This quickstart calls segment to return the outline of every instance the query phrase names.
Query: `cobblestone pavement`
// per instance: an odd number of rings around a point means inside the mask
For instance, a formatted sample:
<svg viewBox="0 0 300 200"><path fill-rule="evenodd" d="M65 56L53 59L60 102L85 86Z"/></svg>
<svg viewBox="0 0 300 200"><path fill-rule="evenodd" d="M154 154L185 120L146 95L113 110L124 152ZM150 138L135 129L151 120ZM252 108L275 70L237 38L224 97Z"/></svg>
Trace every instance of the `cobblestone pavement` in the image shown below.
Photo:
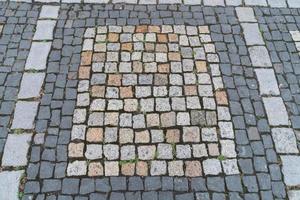
<svg viewBox="0 0 300 200"><path fill-rule="evenodd" d="M185 1L183 5L173 1L149 1L147 5L138 5L136 0L123 3L115 1L104 4L53 4L10 2L0 2L0 199L49 200L139 200L179 200L226 199L239 200L300 199L300 33L300 8L299 1L270 0L266 1L242 0Z"/></svg>

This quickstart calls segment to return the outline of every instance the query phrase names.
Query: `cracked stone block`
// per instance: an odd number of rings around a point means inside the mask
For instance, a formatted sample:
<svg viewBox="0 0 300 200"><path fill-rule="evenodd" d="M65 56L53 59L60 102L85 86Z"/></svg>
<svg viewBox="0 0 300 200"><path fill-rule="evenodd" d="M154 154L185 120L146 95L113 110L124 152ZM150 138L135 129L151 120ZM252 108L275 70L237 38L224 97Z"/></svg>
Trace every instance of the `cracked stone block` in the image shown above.
<svg viewBox="0 0 300 200"><path fill-rule="evenodd" d="M32 134L25 134L21 133L23 134L9 134L5 145L2 161L2 166L11 166L15 167L22 166L26 166L27 162L27 155L32 136Z"/></svg>
<svg viewBox="0 0 300 200"><path fill-rule="evenodd" d="M276 152L279 153L298 153L298 152L295 134L294 135L293 129L289 128L273 128L272 131L272 136L275 144Z"/></svg>
<svg viewBox="0 0 300 200"><path fill-rule="evenodd" d="M31 46L29 54L26 61L25 70L42 70L46 69L47 58L50 51L51 46L51 42L32 42L32 46Z"/></svg>
<svg viewBox="0 0 300 200"><path fill-rule="evenodd" d="M260 94L265 95L278 95L280 94L277 82L274 71L273 69L255 69L255 71L259 84Z"/></svg>
<svg viewBox="0 0 300 200"><path fill-rule="evenodd" d="M31 101L18 101L16 104L16 106L13 120L11 128L14 129L32 129L34 128L34 124L35 116L36 116L39 102Z"/></svg>
<svg viewBox="0 0 300 200"><path fill-rule="evenodd" d="M284 183L288 186L295 186L300 185L300 169L299 165L300 161L300 156L286 155L288 156L282 156L280 157L282 162L282 172L284 176Z"/></svg>
<svg viewBox="0 0 300 200"><path fill-rule="evenodd" d="M265 46L251 46L253 47L249 47L250 58L253 66L256 67L271 67L272 65L268 52L268 51Z"/></svg>
<svg viewBox="0 0 300 200"><path fill-rule="evenodd" d="M52 40L53 38L53 33L56 22L55 20L38 20L35 33L33 39L34 40Z"/></svg>
<svg viewBox="0 0 300 200"><path fill-rule="evenodd" d="M58 18L59 8L61 7L57 6L47 5L43 5L40 13L39 19L56 19Z"/></svg>
<svg viewBox="0 0 300 200"><path fill-rule="evenodd" d="M44 81L45 73L24 73L23 77L21 82L20 89L18 96L19 99L23 99L30 98L38 97L40 96L40 92Z"/></svg>
<svg viewBox="0 0 300 200"><path fill-rule="evenodd" d="M22 175L24 172L24 170L21 170L17 171L4 171L0 172L0 199L15 200L19 200L19 185Z"/></svg>
<svg viewBox="0 0 300 200"><path fill-rule="evenodd" d="M281 97L265 97L264 96L263 101L266 111L270 125L278 126L281 125L289 125L288 116L288 114L282 99Z"/></svg>
<svg viewBox="0 0 300 200"><path fill-rule="evenodd" d="M245 38L247 46L248 45L263 45L265 44L258 26L258 23L241 23L241 25L243 29L244 38Z"/></svg>
<svg viewBox="0 0 300 200"><path fill-rule="evenodd" d="M238 7L236 8L235 8L238 18L240 22L257 22L256 18L255 17L253 9L249 7Z"/></svg>

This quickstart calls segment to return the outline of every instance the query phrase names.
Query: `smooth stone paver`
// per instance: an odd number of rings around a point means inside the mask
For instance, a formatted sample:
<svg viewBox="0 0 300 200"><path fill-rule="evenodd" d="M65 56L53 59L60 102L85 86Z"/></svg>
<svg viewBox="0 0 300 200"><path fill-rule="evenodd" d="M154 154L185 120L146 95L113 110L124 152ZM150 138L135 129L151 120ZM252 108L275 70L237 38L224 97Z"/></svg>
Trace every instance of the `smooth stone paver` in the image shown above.
<svg viewBox="0 0 300 200"><path fill-rule="evenodd" d="M263 95L279 95L280 93L275 75L274 70L272 69L255 69L255 71L259 84L260 94Z"/></svg>
<svg viewBox="0 0 300 200"><path fill-rule="evenodd" d="M26 166L27 162L27 155L32 135L33 134L9 134L5 145L2 161L2 166L15 166L13 167L22 166Z"/></svg>
<svg viewBox="0 0 300 200"><path fill-rule="evenodd" d="M55 20L38 20L35 34L33 39L36 40L52 40L53 38L53 33L56 22Z"/></svg>
<svg viewBox="0 0 300 200"><path fill-rule="evenodd" d="M33 42L26 62L25 69L26 70L32 70L30 69L37 70L44 70L46 67L47 58L51 47L51 42Z"/></svg>
<svg viewBox="0 0 300 200"><path fill-rule="evenodd" d="M180 4L181 2L181 0L159 0L159 3L162 4Z"/></svg>
<svg viewBox="0 0 300 200"><path fill-rule="evenodd" d="M202 0L184 0L184 4L191 5L198 5L202 3Z"/></svg>
<svg viewBox="0 0 300 200"><path fill-rule="evenodd" d="M24 173L24 170L21 170L17 171L4 171L0 172L0 199L3 200L19 200L18 193L19 187L19 183L23 173Z"/></svg>
<svg viewBox="0 0 300 200"><path fill-rule="evenodd" d="M256 23L242 23L243 32L246 42L247 45L263 45L265 44L261 34L259 30L258 24Z"/></svg>
<svg viewBox="0 0 300 200"><path fill-rule="evenodd" d="M231 6L238 6L242 5L242 0L226 0L226 5Z"/></svg>
<svg viewBox="0 0 300 200"><path fill-rule="evenodd" d="M16 106L13 120L11 128L14 129L33 129L34 127L34 120L37 112L38 106L39 103L34 101L26 102L28 101L18 101L16 104Z"/></svg>
<svg viewBox="0 0 300 200"><path fill-rule="evenodd" d="M248 48L250 54L250 58L253 66L256 67L271 67L272 65L268 52L266 48L267 47L261 46L253 46Z"/></svg>
<svg viewBox="0 0 300 200"><path fill-rule="evenodd" d="M289 200L299 200L300 196L300 190L291 190L287 192L289 193L288 194Z"/></svg>
<svg viewBox="0 0 300 200"><path fill-rule="evenodd" d="M299 152L297 148L296 139L293 129L289 128L273 128L272 131L272 135L277 153L297 153Z"/></svg>
<svg viewBox="0 0 300 200"><path fill-rule="evenodd" d="M203 4L209 6L225 6L224 1L225 0L203 0Z"/></svg>
<svg viewBox="0 0 300 200"><path fill-rule="evenodd" d="M59 6L43 5L45 6L42 6L41 12L39 18L40 19L57 19L58 17L59 10Z"/></svg>
<svg viewBox="0 0 300 200"><path fill-rule="evenodd" d="M237 15L240 22L257 22L256 18L255 17L253 9L249 7L238 7L234 10L236 10Z"/></svg>
<svg viewBox="0 0 300 200"><path fill-rule="evenodd" d="M286 0L268 0L268 4L272 7L287 7Z"/></svg>
<svg viewBox="0 0 300 200"><path fill-rule="evenodd" d="M40 96L40 92L42 87L45 75L44 73L24 73L23 77L22 78L20 89L18 96L19 99L24 99L28 98L39 97Z"/></svg>
<svg viewBox="0 0 300 200"><path fill-rule="evenodd" d="M288 115L285 106L281 97L264 97L263 100L267 114L270 125L276 126L283 125L287 125L289 124L288 119Z"/></svg>
<svg viewBox="0 0 300 200"><path fill-rule="evenodd" d="M282 166L282 172L284 176L284 181L287 186L293 186L300 185L300 165L299 167L300 160L300 156L295 156L290 155L286 156L281 156Z"/></svg>
<svg viewBox="0 0 300 200"><path fill-rule="evenodd" d="M245 5L258 6L267 6L267 4L266 0L245 0Z"/></svg>
<svg viewBox="0 0 300 200"><path fill-rule="evenodd" d="M300 1L298 0L287 0L288 4L289 7L292 8L300 8Z"/></svg>

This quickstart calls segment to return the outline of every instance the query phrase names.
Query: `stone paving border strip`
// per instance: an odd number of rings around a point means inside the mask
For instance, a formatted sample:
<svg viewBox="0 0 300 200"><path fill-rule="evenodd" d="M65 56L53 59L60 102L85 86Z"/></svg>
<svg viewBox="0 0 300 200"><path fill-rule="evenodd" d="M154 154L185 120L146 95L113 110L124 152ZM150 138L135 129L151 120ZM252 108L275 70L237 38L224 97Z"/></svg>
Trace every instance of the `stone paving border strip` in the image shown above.
<svg viewBox="0 0 300 200"><path fill-rule="evenodd" d="M262 36L258 29L254 28L250 28L252 30L249 34L249 29L244 27L242 23L249 21L256 26L259 25L255 19L254 12L250 12L247 9L248 13L253 13L253 16L245 16L241 14L238 14L238 18L242 25L244 32L246 42L250 55L253 67L257 77L259 85L259 92L262 97L268 120L272 127L271 132L277 153L281 155L280 157L282 161L282 172L284 176L284 181L289 191L289 186L295 186L299 184L300 174L300 169L297 163L300 158L295 135L293 128L289 128L290 124L288 113L281 96L275 74L274 69L270 68L261 68L264 67L268 67L271 62L268 52L263 41ZM255 55L251 54L251 49L258 48L265 49L263 54L259 53ZM293 39L297 40L300 38L300 34L296 32L291 33ZM237 9L237 13L240 13L244 8ZM288 192L289 195L293 195L297 190L291 192L292 194ZM281 154L298 154L296 155L283 155ZM250 46L252 45L264 45L262 46ZM264 65L264 63L269 63L268 65ZM255 60L251 58L255 56ZM281 127L286 126L287 128Z"/></svg>
<svg viewBox="0 0 300 200"><path fill-rule="evenodd" d="M12 133L8 134L7 140L4 149L2 160L2 167L7 167L4 169L11 167L22 167L26 166L28 161L27 156L33 134L33 130L35 126L34 121L37 114L40 97L40 92L42 88L46 72L45 73L47 59L49 54L53 38L53 34L56 22L52 17L58 17L59 6L47 6L45 10L44 6L42 7L43 13L43 18L47 18L47 12L50 12L49 18L52 18L51 20L44 20L39 19L37 22L37 29L34 35L32 45L26 61L25 71L22 79L13 119L11 129L13 129ZM7 192L3 190L8 190L10 194L9 199L15 200L19 199L19 184L22 179L24 171L20 170L18 171L5 171L0 173L0 176L3 176L3 180L7 178L7 183L0 181L0 197L4 193L3 199L7 199ZM37 57L41 58L39 62L35 62ZM28 133L23 133L24 130L28 130ZM36 70L44 70L37 73ZM36 42L36 40L40 40L43 42ZM27 99L27 101L21 100L22 99ZM1 184L7 184L4 186Z"/></svg>
<svg viewBox="0 0 300 200"><path fill-rule="evenodd" d="M259 6L277 8L300 8L300 0L0 0L0 1L21 2L33 3L37 2L42 3L82 3L105 4L110 4L108 3L116 4L120 3L133 4L147 5L164 4L178 4L193 5L216 6Z"/></svg>

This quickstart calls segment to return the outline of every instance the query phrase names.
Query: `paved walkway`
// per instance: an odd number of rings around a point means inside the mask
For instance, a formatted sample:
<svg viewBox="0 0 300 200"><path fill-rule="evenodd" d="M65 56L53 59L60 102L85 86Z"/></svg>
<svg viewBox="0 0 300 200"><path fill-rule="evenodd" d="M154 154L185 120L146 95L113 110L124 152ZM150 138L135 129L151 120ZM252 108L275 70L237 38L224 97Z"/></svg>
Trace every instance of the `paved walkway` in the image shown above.
<svg viewBox="0 0 300 200"><path fill-rule="evenodd" d="M292 0L242 0L183 1L149 1L125 1L113 1L87 1L94 4L62 4L46 1L52 4L5 2L0 2L0 199L49 200L136 200L151 200L254 199L281 199L300 200L300 8L300 1Z"/></svg>

